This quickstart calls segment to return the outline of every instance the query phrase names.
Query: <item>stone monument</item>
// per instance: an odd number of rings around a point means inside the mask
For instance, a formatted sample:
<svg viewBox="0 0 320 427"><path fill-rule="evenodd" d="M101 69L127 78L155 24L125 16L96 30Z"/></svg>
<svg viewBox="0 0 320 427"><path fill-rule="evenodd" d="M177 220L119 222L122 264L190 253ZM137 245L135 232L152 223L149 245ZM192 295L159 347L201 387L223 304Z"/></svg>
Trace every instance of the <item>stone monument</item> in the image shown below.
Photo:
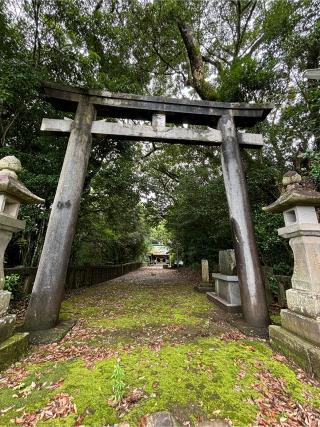
<svg viewBox="0 0 320 427"><path fill-rule="evenodd" d="M241 312L241 307L240 290L236 267L235 253L233 249L219 251L219 273L213 273L212 276L215 282L215 292L206 292L209 299L224 309L229 312Z"/></svg>
<svg viewBox="0 0 320 427"><path fill-rule="evenodd" d="M209 282L209 267L208 260L204 259L201 260L202 274L202 283L208 284Z"/></svg>
<svg viewBox="0 0 320 427"><path fill-rule="evenodd" d="M13 156L8 156L0 159L0 370L8 364L17 360L22 353L26 350L28 342L28 334L24 333L17 333L13 335L16 319L15 315L8 315L7 312L11 296L11 292L4 290L5 281L4 270L4 254L8 244L12 238L12 234L25 229L25 221L17 219L20 205L22 203L32 203L37 204L45 202L29 191L17 178L17 172L21 171L21 164L19 160Z"/></svg>
<svg viewBox="0 0 320 427"><path fill-rule="evenodd" d="M283 212L285 227L279 229L278 234L284 238L288 239L294 255L294 270L292 278L292 289L286 290L288 309L281 310L281 327L273 325L269 327L270 340L273 347L293 359L310 373L320 378L320 225L315 207L320 206L320 193L302 186L300 174L294 172L289 172L284 175L282 183L284 188L278 200L263 209L272 213L278 213Z"/></svg>
<svg viewBox="0 0 320 427"><path fill-rule="evenodd" d="M198 291L199 292L203 292L213 291L213 287L212 283L210 283L209 269L209 265L208 260L202 258L201 263L201 272L202 280L200 284L196 285L195 284L194 290Z"/></svg>

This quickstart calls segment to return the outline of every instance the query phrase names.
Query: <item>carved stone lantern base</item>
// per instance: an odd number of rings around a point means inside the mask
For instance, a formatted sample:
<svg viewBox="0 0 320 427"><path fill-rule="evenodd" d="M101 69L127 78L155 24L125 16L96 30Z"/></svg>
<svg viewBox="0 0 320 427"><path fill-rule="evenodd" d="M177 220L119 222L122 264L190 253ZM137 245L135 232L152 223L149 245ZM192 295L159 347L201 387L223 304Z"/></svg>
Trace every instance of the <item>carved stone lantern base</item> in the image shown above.
<svg viewBox="0 0 320 427"><path fill-rule="evenodd" d="M21 203L31 203L38 204L44 201L32 193L18 180L17 174L21 169L20 161L13 156L8 156L0 159L0 370L18 360L27 350L29 333L15 333L16 316L11 314L6 314L8 309L11 297L11 292L4 290L5 283L4 268L4 255L13 233L21 231L25 228L25 221L18 219L19 208Z"/></svg>
<svg viewBox="0 0 320 427"><path fill-rule="evenodd" d="M320 379L320 348L309 341L293 333L282 327L274 325L270 325L269 328L269 333L271 346L276 350L293 360L306 371L310 374Z"/></svg>
<svg viewBox="0 0 320 427"><path fill-rule="evenodd" d="M272 213L283 212L285 227L279 229L278 234L284 238L288 239L294 255L294 269L292 279L292 289L286 291L288 308L281 311L281 327L273 325L269 327L269 334L272 347L295 361L308 372L320 378L320 226L315 208L320 205L320 193L300 186L301 178L297 173L291 172L285 175L283 182L287 187L278 200L264 209Z"/></svg>

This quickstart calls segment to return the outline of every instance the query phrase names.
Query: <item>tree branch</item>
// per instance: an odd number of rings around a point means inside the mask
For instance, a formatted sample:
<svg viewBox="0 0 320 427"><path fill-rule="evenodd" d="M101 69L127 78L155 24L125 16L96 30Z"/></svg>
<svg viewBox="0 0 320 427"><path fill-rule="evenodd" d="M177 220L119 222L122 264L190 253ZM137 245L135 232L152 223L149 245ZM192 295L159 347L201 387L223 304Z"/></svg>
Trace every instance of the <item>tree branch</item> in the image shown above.
<svg viewBox="0 0 320 427"><path fill-rule="evenodd" d="M201 99L208 100L216 100L217 98L214 88L205 80L204 69L204 65L203 58L200 51L200 47L196 41L192 30L190 26L184 22L178 20L177 25L186 49L189 61L191 71L192 81L192 86L197 92Z"/></svg>
<svg viewBox="0 0 320 427"><path fill-rule="evenodd" d="M202 56L203 63L204 62L209 63L214 66L217 70L220 75L222 71L222 64L217 60L212 59L207 56Z"/></svg>
<svg viewBox="0 0 320 427"><path fill-rule="evenodd" d="M178 70L169 63L160 53L156 47L155 42L156 41L153 41L152 46L154 51L159 58L165 65L176 73L181 75L185 82L187 80L186 77L182 71Z"/></svg>
<svg viewBox="0 0 320 427"><path fill-rule="evenodd" d="M157 151L161 151L162 149L162 147L157 147L153 141L152 144L152 149L147 153L141 157L142 160L145 159L155 152Z"/></svg>

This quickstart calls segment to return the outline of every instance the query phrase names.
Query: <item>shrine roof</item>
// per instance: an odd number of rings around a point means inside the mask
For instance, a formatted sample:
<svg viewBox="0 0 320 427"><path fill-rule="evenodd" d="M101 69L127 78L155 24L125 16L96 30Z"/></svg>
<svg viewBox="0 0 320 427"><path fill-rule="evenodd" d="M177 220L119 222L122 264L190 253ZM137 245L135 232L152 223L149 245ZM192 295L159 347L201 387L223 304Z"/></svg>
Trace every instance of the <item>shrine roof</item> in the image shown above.
<svg viewBox="0 0 320 427"><path fill-rule="evenodd" d="M177 124L187 123L197 125L203 125L212 127L216 126L220 117L227 112L231 112L235 120L236 125L240 127L252 127L257 123L263 121L273 108L273 104L262 104L208 101L198 100L193 100L184 98L180 99L166 97L152 96L143 96L132 94L118 93L114 93L106 91L67 86L51 82L44 82L42 85L42 95L57 109L66 112L75 112L79 101L84 96L88 96L91 103L96 107L98 117L121 118L152 121L151 120L153 114L162 113L166 115L167 122Z"/></svg>

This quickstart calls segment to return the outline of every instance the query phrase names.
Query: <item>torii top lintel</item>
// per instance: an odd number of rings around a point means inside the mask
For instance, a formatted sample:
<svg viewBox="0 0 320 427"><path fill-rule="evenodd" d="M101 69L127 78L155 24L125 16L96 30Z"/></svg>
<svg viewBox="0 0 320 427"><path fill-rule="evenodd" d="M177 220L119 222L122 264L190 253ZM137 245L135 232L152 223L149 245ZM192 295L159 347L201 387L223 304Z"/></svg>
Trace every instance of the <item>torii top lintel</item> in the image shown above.
<svg viewBox="0 0 320 427"><path fill-rule="evenodd" d="M42 83L42 91L44 95L55 108L65 112L75 112L79 101L83 95L88 96L90 101L95 107L97 111L97 115L102 117L123 118L141 120L151 120L153 114L162 113L166 115L167 122L177 124L186 123L198 125L202 125L214 127L222 115L229 112L233 115L236 126L243 127L252 127L257 123L263 121L272 109L273 105L269 104L234 103L224 102L203 101L152 96L142 96L130 94L119 93L65 86L57 83L47 82Z"/></svg>

